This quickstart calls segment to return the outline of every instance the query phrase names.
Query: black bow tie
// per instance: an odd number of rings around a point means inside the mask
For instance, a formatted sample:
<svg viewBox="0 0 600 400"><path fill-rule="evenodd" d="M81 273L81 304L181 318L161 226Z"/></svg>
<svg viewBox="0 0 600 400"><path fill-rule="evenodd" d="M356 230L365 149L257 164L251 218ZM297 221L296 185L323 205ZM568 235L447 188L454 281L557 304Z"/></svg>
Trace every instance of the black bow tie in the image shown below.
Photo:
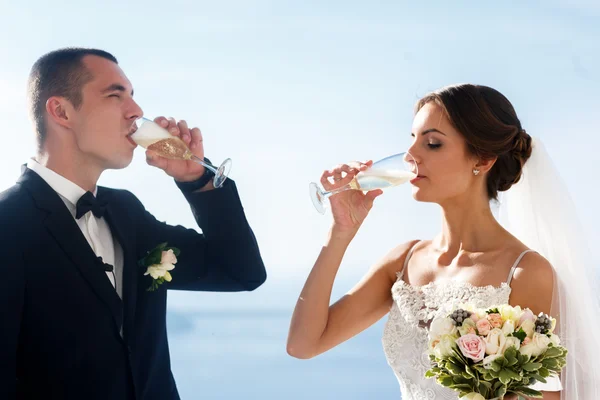
<svg viewBox="0 0 600 400"><path fill-rule="evenodd" d="M106 210L107 204L105 201L101 201L95 198L93 194L88 191L77 201L76 208L76 219L80 218L88 212L91 211L95 217L100 218L103 216Z"/></svg>

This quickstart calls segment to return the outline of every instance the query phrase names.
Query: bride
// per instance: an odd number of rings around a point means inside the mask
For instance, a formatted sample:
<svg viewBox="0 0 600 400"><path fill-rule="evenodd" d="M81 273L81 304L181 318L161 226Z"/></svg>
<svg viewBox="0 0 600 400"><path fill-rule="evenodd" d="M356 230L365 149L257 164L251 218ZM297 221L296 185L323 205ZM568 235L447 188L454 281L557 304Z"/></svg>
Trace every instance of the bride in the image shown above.
<svg viewBox="0 0 600 400"><path fill-rule="evenodd" d="M559 319L556 331L569 351L568 362L560 377L534 387L543 392L543 399L591 400L600 399L598 348L600 330L598 297L592 282L594 277L579 230L574 225L576 216L568 214L573 208L541 145L530 137L523 128L511 103L499 91L483 86L463 84L443 88L424 97L417 104L412 130L413 141L408 151L417 163L419 176L412 181L414 198L418 201L437 203L442 209L441 232L431 240L417 240L398 245L380 260L353 289L331 306L330 300L333 283L344 254L381 191L346 191L331 197L332 224L325 245L316 261L297 302L291 322L287 346L288 353L298 359L315 357L361 332L389 313L383 339L385 355L399 382L403 400L432 399L457 399L457 393L423 377L429 366L427 329L434 316L446 313L457 302L474 302L479 308L504 303L530 308L534 313L544 312ZM320 181L327 191L348 184L355 175L373 164L369 161L343 164L323 173ZM495 217L491 205L497 201L499 192L506 192L500 203L499 219Z"/></svg>

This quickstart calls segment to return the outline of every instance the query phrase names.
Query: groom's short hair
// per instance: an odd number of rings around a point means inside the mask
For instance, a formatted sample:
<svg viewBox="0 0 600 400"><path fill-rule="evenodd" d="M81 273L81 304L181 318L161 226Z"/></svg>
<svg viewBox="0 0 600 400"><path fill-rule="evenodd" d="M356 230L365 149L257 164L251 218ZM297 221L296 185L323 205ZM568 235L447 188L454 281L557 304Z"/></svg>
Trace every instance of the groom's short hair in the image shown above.
<svg viewBox="0 0 600 400"><path fill-rule="evenodd" d="M87 55L99 56L118 64L117 59L111 54L103 50L88 48L76 48L72 47L55 50L44 55L37 60L31 70L28 81L28 89L29 111L36 134L38 149L42 149L47 133L44 115L47 100L53 96L63 97L70 101L77 110L83 102L82 93L83 86L93 78L91 72L87 69L82 60Z"/></svg>

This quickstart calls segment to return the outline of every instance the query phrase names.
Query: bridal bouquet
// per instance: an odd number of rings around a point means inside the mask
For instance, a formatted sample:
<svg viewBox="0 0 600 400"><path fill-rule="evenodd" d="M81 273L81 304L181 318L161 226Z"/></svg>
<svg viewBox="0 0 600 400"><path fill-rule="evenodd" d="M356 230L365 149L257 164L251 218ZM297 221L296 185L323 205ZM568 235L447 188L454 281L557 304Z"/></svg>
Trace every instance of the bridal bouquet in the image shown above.
<svg viewBox="0 0 600 400"><path fill-rule="evenodd" d="M528 388L536 382L546 382L545 378L557 375L566 364L567 349L561 346L559 337L553 333L557 321L542 312L537 317L528 309L506 305L502 305L488 309L478 309L469 305L464 305L447 316L434 318L431 324L429 334L429 355L433 365L426 373L426 378L435 378L439 384L457 391L465 399L481 400L504 397L508 392L523 397L542 397L542 392Z"/></svg>

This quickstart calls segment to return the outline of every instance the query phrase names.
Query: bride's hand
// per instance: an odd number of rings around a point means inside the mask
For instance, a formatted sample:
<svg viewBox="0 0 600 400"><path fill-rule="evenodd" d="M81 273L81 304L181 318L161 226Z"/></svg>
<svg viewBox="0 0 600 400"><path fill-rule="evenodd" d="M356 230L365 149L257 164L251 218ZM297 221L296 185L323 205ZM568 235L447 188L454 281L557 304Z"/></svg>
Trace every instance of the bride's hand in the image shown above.
<svg viewBox="0 0 600 400"><path fill-rule="evenodd" d="M378 189L364 193L359 190L349 190L333 195L329 198L334 222L334 230L340 233L353 235L358 229L363 222L373 205L374 199L382 194L382 190ZM373 161L370 160L366 162L354 162L339 165L332 169L324 171L320 181L326 191L332 191L350 183L358 173L365 170L372 165Z"/></svg>

